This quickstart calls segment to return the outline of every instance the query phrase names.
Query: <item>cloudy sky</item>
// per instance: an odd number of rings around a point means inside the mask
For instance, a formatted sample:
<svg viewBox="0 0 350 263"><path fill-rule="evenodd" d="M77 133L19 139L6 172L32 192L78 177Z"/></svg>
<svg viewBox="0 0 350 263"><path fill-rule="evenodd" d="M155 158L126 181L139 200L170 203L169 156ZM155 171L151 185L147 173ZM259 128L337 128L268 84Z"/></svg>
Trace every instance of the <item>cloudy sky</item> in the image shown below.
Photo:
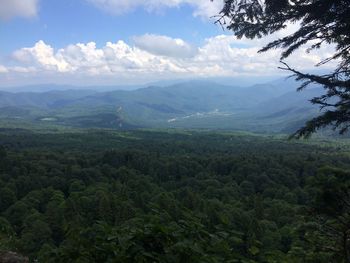
<svg viewBox="0 0 350 263"><path fill-rule="evenodd" d="M286 31L266 39L255 40L237 39L229 32L214 24L213 16L218 14L222 6L222 0L147 0L0 0L0 85L5 86L40 83L60 83L85 85L96 84L133 84L168 79L210 77L258 76L277 75L282 73L277 69L279 61L279 49L262 54L257 54L258 49L275 37L279 37L296 29L298 25L290 25ZM288 62L297 69L310 69L323 58L329 56L332 49L327 47L319 51L308 54L303 50L297 51Z"/></svg>

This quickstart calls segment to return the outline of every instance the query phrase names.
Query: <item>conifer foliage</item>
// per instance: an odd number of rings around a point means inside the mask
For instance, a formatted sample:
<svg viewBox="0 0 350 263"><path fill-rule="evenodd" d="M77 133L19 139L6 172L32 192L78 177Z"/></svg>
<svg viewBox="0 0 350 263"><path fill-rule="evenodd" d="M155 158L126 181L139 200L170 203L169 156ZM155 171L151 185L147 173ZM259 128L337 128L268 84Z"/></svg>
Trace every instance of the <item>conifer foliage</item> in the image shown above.
<svg viewBox="0 0 350 263"><path fill-rule="evenodd" d="M282 64L281 69L292 72L296 79L303 82L298 90L303 90L311 84L321 85L326 91L323 95L311 99L311 103L319 105L322 113L309 121L292 136L297 137L306 137L323 127L330 126L341 134L347 132L350 127L350 0L344 0L229 0L225 0L224 6L216 22L230 30L239 38L246 37L251 39L264 37L286 28L289 23L300 23L299 29L293 33L269 43L259 51L263 52L276 48L282 48L281 59ZM291 55L294 51L307 44L307 52L319 48L325 44L331 44L335 46L335 50L332 56L320 62L316 66L322 65L332 61L338 63L333 71L323 75L309 74L301 72L282 61Z"/></svg>

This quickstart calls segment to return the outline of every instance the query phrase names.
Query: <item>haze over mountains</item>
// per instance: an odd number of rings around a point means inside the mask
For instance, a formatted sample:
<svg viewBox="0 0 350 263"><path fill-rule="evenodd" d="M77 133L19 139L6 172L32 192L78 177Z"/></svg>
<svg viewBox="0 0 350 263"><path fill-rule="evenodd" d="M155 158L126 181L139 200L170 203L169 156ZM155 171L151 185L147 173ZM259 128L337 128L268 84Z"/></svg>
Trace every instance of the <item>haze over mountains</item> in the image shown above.
<svg viewBox="0 0 350 263"><path fill-rule="evenodd" d="M137 86L123 87L113 87L119 90L114 90L110 87L89 87L89 89L74 89L70 86L55 86L51 85L24 87L19 87L16 92L0 91L0 120L8 125L13 126L30 123L35 125L68 126L87 128L97 127L102 128L127 129L139 127L150 128L188 128L244 130L258 132L291 132L297 129L309 118L317 114L318 110L307 101L321 92L320 88L313 87L301 92L295 92L298 85L294 80L279 79L271 82L245 87L241 87L233 85L225 85L212 81L189 81L160 86L156 85L143 88ZM29 89L37 92L20 92ZM50 90L45 92L38 92L41 90Z"/></svg>

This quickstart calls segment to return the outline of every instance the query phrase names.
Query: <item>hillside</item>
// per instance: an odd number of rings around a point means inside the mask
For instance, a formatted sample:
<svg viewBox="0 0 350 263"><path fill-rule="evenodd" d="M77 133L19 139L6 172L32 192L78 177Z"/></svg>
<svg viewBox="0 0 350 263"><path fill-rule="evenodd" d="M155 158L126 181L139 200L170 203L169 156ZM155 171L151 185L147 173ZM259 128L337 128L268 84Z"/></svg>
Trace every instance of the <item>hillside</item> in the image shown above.
<svg viewBox="0 0 350 263"><path fill-rule="evenodd" d="M31 262L116 262L120 263L149 262L169 263L182 262L194 263L213 262L303 262L306 256L312 262L332 262L333 252L318 249L340 244L338 235L333 235L334 241L323 234L334 234L327 226L333 226L335 219L326 225L316 220L325 213L318 207L322 191L332 198L340 198L335 192L335 182L348 186L350 162L348 141L287 141L282 138L230 132L221 133L188 131L177 132L94 130L80 132L76 130L64 133L38 132L25 130L0 129L0 227L0 251L15 251L29 258ZM327 212L342 219L342 206L331 206Z"/></svg>
<svg viewBox="0 0 350 263"><path fill-rule="evenodd" d="M246 87L224 85L209 81L190 81L163 87L155 86L126 91L120 90L104 92L97 90L65 90L41 92L0 92L0 114L1 120L10 123L28 122L40 125L50 125L84 127L121 128L145 127L158 128L193 128L216 129L231 129L264 132L278 132L296 129L304 120L318 113L316 109L307 101L321 92L315 87L300 93L295 92L298 84L292 80L283 80Z"/></svg>

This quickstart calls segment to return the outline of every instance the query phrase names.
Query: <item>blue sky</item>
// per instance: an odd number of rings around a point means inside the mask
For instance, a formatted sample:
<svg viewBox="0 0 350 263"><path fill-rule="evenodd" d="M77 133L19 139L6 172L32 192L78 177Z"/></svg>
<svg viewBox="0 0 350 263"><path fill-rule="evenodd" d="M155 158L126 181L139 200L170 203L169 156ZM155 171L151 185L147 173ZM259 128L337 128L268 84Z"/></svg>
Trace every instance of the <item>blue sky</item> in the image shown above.
<svg viewBox="0 0 350 263"><path fill-rule="evenodd" d="M214 24L214 19L210 17L219 13L223 0L170 0L166 1L162 0L0 0L0 81L5 86L41 83L58 83L86 85L93 84L130 84L177 78L255 76L281 74L277 69L280 51L276 50L261 55L256 52L274 37L261 40L236 39L231 33ZM297 59L292 60L293 64L302 68L310 68L321 58L319 54L308 55L300 52Z"/></svg>
<svg viewBox="0 0 350 263"><path fill-rule="evenodd" d="M195 44L201 44L203 39L223 33L223 30L214 24L215 19L209 19L205 17L193 17L193 7L185 4L175 8L167 8L157 11L147 11L141 7L129 12L120 15L116 15L97 8L96 6L84 0L45 0L39 2L37 15L29 18L26 18L18 16L1 22L0 34L4 37L1 43L1 51L3 54L25 46L31 46L40 39L44 40L57 48L62 48L72 43L95 41L99 47L109 41L122 39L128 43L133 36L148 33L180 38Z"/></svg>

